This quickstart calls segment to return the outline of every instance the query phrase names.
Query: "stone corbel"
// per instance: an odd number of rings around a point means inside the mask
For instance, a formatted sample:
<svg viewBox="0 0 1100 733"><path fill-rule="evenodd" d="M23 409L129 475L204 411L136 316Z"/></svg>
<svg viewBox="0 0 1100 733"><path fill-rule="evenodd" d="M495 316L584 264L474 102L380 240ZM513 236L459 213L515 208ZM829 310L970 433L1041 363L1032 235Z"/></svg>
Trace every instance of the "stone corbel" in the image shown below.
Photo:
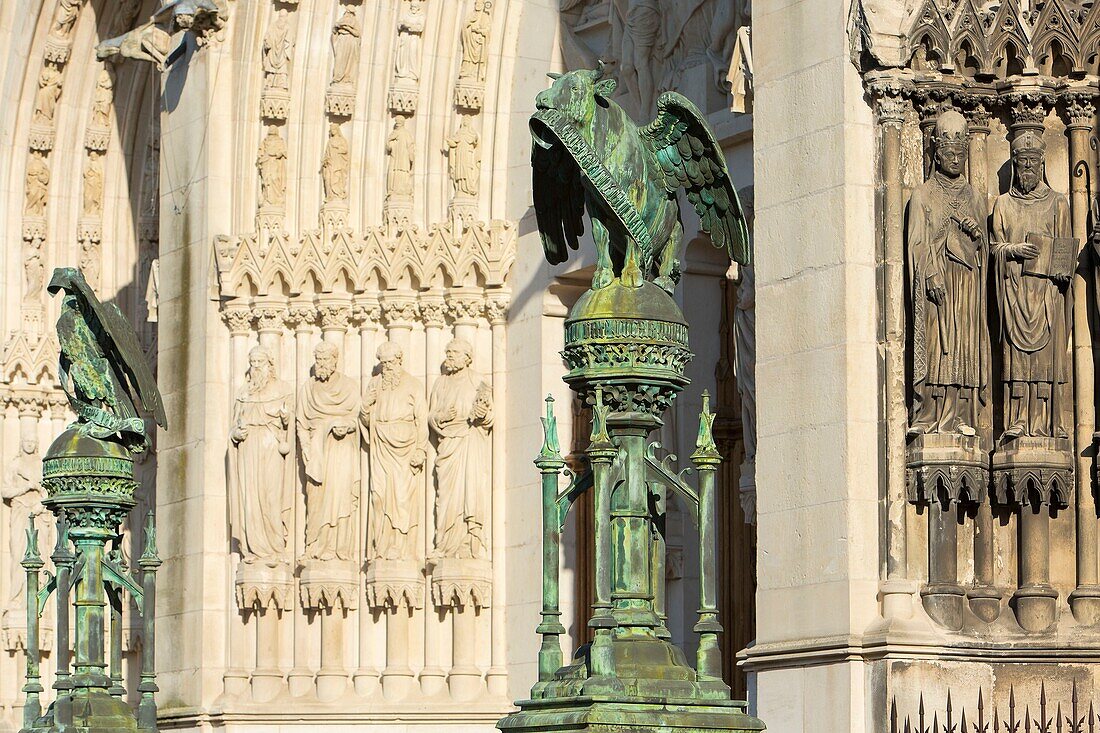
<svg viewBox="0 0 1100 733"><path fill-rule="evenodd" d="M300 578L300 601L304 609L331 612L341 607L346 610L354 610L358 605L358 585L355 569L351 564L338 561L311 561L303 566Z"/></svg>
<svg viewBox="0 0 1100 733"><path fill-rule="evenodd" d="M288 564L280 564L274 567L263 565L242 563L237 570L235 582L236 600L238 608L242 611L271 608L281 613L292 607L294 586Z"/></svg>
<svg viewBox="0 0 1100 733"><path fill-rule="evenodd" d="M424 580L421 568L414 560L393 560L377 559L370 562L366 578L366 596L368 605L373 609L396 609L403 606L410 610L421 609L424 604Z"/></svg>
<svg viewBox="0 0 1100 733"><path fill-rule="evenodd" d="M486 608L490 606L492 585L490 564L487 560L479 559L440 558L435 560L431 573L432 601L437 608Z"/></svg>

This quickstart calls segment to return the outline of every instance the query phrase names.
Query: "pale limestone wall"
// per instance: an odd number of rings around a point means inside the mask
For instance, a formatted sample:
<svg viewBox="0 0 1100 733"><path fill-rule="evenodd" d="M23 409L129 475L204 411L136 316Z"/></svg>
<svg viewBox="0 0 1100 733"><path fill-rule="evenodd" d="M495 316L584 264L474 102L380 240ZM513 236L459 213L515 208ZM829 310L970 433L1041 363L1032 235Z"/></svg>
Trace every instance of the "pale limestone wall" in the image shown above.
<svg viewBox="0 0 1100 733"><path fill-rule="evenodd" d="M848 647L876 617L879 570L877 359L873 178L874 137L858 74L850 63L845 23L848 6L841 0L804 0L793 2L759 2L754 8L756 230L758 339L757 367L759 444L757 465L759 525L758 639L749 656L758 673L758 714L774 731L867 731L865 663L846 660ZM821 657L818 666L804 667L801 658L810 653Z"/></svg>

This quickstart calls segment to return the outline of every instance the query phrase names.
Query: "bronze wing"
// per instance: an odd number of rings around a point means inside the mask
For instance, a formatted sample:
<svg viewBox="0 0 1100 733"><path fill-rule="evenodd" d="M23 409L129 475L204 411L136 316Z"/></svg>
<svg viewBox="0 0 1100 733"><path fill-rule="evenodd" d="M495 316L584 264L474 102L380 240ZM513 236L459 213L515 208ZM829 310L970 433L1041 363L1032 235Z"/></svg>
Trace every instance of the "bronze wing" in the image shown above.
<svg viewBox="0 0 1100 733"><path fill-rule="evenodd" d="M133 328L115 304L105 304L100 302L78 268L57 268L54 272L48 289L51 294L63 289L74 294L85 303L98 323L91 324L101 341L101 347L107 359L117 367L120 376L126 376L128 390L144 408L150 412L159 426L167 430L167 420L160 393L153 375L148 365Z"/></svg>
<svg viewBox="0 0 1100 733"><path fill-rule="evenodd" d="M537 115L531 118L532 150L533 200L539 229L547 261L554 266L567 260L569 249L578 249L578 239L584 234L584 185L579 166L569 151L561 142L550 126L541 121Z"/></svg>
<svg viewBox="0 0 1100 733"><path fill-rule="evenodd" d="M666 176L666 188L672 195L682 186L701 221L702 229L709 234L715 247L725 249L733 260L743 265L752 265L752 257L745 215L731 181L722 151L698 109L686 98L676 92L665 92L657 99L658 114L653 121L641 129L642 138L649 143Z"/></svg>

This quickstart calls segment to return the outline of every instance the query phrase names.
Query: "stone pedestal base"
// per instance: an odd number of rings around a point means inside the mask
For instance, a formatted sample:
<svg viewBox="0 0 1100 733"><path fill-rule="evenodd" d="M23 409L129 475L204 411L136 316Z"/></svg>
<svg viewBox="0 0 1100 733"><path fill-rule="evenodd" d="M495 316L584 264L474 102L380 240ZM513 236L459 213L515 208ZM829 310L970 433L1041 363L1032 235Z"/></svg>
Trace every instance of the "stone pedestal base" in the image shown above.
<svg viewBox="0 0 1100 733"><path fill-rule="evenodd" d="M356 609L358 597L357 568L353 562L335 560L329 561L307 560L302 562L300 578L302 607L308 609L330 609L342 604L345 609Z"/></svg>
<svg viewBox="0 0 1100 733"><path fill-rule="evenodd" d="M526 700L518 703L521 710L502 719L497 726L503 733L552 730L558 733L585 731L604 733L618 733L622 731L648 731L654 733L689 733L709 731L761 731L765 729L763 722L746 714L746 703L739 701L656 700L634 701L586 697L570 697L544 700Z"/></svg>
<svg viewBox="0 0 1100 733"><path fill-rule="evenodd" d="M1100 585L1081 585L1070 595L1068 601L1075 620L1082 626L1093 627L1100 625Z"/></svg>
<svg viewBox="0 0 1100 733"><path fill-rule="evenodd" d="M417 689L416 679L409 663L410 621L413 610L423 608L424 594L424 577L418 562L410 560L388 560L381 559L371 561L368 567L366 582L366 595L368 604L373 608L383 610L386 617L386 665L382 673L381 682L384 697L388 700L399 701L410 697Z"/></svg>
<svg viewBox="0 0 1100 733"><path fill-rule="evenodd" d="M235 577L235 589L238 608L242 610L270 607L281 611L290 608L293 601L293 578L289 564L285 562L272 564L248 563L243 562L238 565Z"/></svg>
<svg viewBox="0 0 1100 733"><path fill-rule="evenodd" d="M326 95L326 112L331 115L346 117L350 117L354 111L355 101L355 90L353 86L349 84L336 84L330 86L329 90Z"/></svg>
<svg viewBox="0 0 1100 733"><path fill-rule="evenodd" d="M1061 508L1067 506L1073 493L1073 452L1070 440L1065 438L1020 437L999 446L993 456L993 486L997 501L1002 504L1023 504L1029 502L1028 491L1038 491L1042 497L1042 501Z"/></svg>
<svg viewBox="0 0 1100 733"><path fill-rule="evenodd" d="M270 120L276 120L281 121L286 119L289 107L290 99L289 90L272 88L263 90L261 98L261 112L263 117Z"/></svg>
<svg viewBox="0 0 1100 733"><path fill-rule="evenodd" d="M921 503L941 499L941 492L946 492L946 498L955 501L979 503L984 500L989 477L987 452L982 449L980 437L957 434L928 434L915 437L908 446L906 470L909 498L912 503Z"/></svg>

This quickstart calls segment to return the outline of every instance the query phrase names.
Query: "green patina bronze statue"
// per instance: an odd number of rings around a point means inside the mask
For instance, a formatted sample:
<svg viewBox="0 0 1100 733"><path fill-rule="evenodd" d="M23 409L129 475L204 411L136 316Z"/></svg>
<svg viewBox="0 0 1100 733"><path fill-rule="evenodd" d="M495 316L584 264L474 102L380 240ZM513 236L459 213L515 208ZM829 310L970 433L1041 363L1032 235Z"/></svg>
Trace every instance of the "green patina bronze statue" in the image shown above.
<svg viewBox="0 0 1100 733"><path fill-rule="evenodd" d="M99 439L116 439L132 452L143 452L148 446L145 424L135 410L135 401L152 414L158 425L167 428L167 423L159 391L133 329L116 305L101 303L79 270L74 268L57 268L47 289L52 294L65 291L56 329L61 350L59 379L83 433Z"/></svg>
<svg viewBox="0 0 1100 733"><path fill-rule="evenodd" d="M154 605L156 572L161 562L157 555L152 511L145 522L145 546L134 573L122 562L120 525L137 502L133 455L149 449L150 436L135 407L141 405L163 429L167 422L159 391L132 327L114 304L101 303L77 268L58 268L48 286L51 293L65 292L56 326L60 350L59 378L77 419L55 438L43 460L44 505L57 515L57 543L51 556L56 571L40 583L44 562L39 555L33 515L29 523L27 551L22 563L27 575L27 627L25 700L21 733L131 733L156 731L154 652ZM127 595L135 603L142 621L143 644L136 712L126 701L122 655L123 613ZM40 669L39 621L51 594L56 600L56 669L53 702L42 712ZM75 611L74 634L70 636L69 611Z"/></svg>
<svg viewBox="0 0 1100 733"><path fill-rule="evenodd" d="M680 277L680 254L683 230L677 194L682 188L700 218L701 228L738 263L749 264L751 257L744 214L729 177L722 151L695 105L676 92L666 92L657 100L658 114L650 124L639 127L611 97L617 82L603 77L603 64L596 70L579 70L560 75L552 74L553 86L536 96L536 112L531 119L534 205L547 259L552 264L563 263L583 232L582 215L587 208L598 257L592 288L608 287L617 276L630 288L642 280L653 281L671 294Z"/></svg>
<svg viewBox="0 0 1100 733"><path fill-rule="evenodd" d="M672 91L660 96L657 119L638 128L609 97L615 85L598 70L555 75L552 87L539 95L531 124L533 139L534 203L548 261L562 263L582 233L582 212L589 210L598 259L591 289L582 294L566 318L563 356L568 370L563 378L592 411L592 429L584 469L562 485L565 462L560 453L552 398L546 404L543 447L534 462L543 479L543 599L538 680L518 710L497 723L503 733L652 731L662 733L740 733L764 729L724 682L717 601L716 478L722 459L715 444L708 396L703 394L697 442L691 460L698 477L691 483L649 437L689 380L684 372L691 359L688 324L672 295L680 274L681 225L676 194L683 187L715 244L743 264L752 260L745 221L719 148L695 106ZM568 662L563 654L559 584L561 537L571 506L591 491L594 516L593 602L587 623L592 642L579 646ZM697 646L693 661L671 640L665 597L665 505L672 496L698 530L699 592L696 621Z"/></svg>

